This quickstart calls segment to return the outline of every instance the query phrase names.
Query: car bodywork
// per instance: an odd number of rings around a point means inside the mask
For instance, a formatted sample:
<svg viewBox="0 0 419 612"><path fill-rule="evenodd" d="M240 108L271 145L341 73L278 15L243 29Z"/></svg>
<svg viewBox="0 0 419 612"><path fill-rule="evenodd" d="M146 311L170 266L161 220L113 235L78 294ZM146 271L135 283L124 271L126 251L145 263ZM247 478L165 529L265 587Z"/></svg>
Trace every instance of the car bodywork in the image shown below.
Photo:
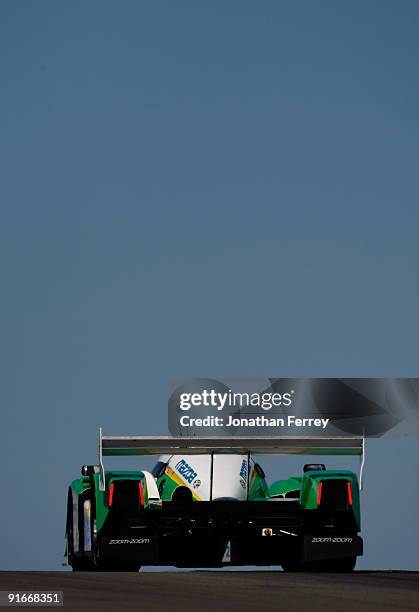
<svg viewBox="0 0 419 612"><path fill-rule="evenodd" d="M323 464L308 464L301 475L268 484L263 469L255 460L256 454L357 455L361 456L361 476L364 456L364 440L357 438L192 438L104 437L100 430L98 466L82 466L82 476L71 483L67 497L66 552L68 562L75 570L134 570L143 565L171 565L181 567L219 567L225 565L280 565L287 570L351 570L363 549L361 536L359 486L357 474L348 470L326 470ZM103 457L109 455L151 455L158 455L158 461L151 472L144 470L117 471L104 469Z"/></svg>

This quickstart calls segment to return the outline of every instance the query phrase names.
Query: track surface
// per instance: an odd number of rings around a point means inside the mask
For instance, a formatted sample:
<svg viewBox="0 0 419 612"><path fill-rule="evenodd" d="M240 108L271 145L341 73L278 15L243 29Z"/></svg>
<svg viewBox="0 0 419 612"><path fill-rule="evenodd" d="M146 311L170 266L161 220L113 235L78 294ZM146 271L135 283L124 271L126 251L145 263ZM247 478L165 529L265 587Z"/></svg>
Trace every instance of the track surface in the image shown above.
<svg viewBox="0 0 419 612"><path fill-rule="evenodd" d="M62 590L64 594L64 611L69 612L83 610L107 612L142 611L186 612L195 610L199 612L279 610L285 611L336 612L342 611L361 612L380 610L389 611L419 610L419 573L385 572L355 572L351 574L287 574L279 571L235 572L229 571L221 572L200 571L194 572L86 573L58 572L0 572L0 590Z"/></svg>

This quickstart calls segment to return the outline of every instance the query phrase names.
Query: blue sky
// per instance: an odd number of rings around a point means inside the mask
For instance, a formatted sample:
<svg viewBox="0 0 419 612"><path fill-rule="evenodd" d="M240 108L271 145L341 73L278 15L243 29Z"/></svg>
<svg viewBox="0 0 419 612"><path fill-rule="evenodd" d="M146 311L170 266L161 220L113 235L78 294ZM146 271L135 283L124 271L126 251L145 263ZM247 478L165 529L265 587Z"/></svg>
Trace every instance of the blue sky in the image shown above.
<svg viewBox="0 0 419 612"><path fill-rule="evenodd" d="M418 359L418 117L418 2L360 2L96 2L2 2L0 9L1 314L2 488L10 503L0 505L2 530L1 569L55 569L61 560L66 487L84 462L95 461L97 426L114 435L166 433L167 380L179 377L416 376ZM417 462L417 440L372 441L363 504L367 548L363 567L419 567L417 515L419 485L411 479L412 463ZM297 468L291 459L279 468L268 461L271 476ZM387 532L395 515L401 518L393 535Z"/></svg>

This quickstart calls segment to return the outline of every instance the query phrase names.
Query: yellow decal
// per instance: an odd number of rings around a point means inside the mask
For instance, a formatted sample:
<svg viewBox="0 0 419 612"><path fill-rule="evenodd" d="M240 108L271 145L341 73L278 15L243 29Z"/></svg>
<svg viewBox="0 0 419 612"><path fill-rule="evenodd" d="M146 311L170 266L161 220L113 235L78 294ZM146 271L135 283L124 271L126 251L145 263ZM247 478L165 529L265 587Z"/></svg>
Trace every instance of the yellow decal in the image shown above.
<svg viewBox="0 0 419 612"><path fill-rule="evenodd" d="M191 490L194 499L198 501L202 501L202 498L197 495L189 486L172 468L168 466L166 470L166 474L179 485L181 486L185 486Z"/></svg>

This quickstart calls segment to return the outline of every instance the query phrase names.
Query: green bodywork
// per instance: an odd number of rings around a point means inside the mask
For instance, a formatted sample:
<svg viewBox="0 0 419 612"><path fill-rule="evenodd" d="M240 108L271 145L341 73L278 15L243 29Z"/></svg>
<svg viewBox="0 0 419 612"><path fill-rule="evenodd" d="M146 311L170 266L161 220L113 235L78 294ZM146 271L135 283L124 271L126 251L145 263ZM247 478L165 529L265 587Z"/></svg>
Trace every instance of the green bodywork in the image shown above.
<svg viewBox="0 0 419 612"><path fill-rule="evenodd" d="M302 477L294 476L286 480L280 480L273 483L268 490L271 497L275 497L284 496L289 493L299 492L299 502L301 507L305 510L318 510L318 505L317 501L318 497L319 483L328 480L343 480L351 484L352 498L352 509L358 530L360 530L361 523L360 516L360 506L359 487L357 475L353 472L348 470L319 470L320 471L306 471Z"/></svg>
<svg viewBox="0 0 419 612"><path fill-rule="evenodd" d="M295 492L301 508L308 511L317 509L318 490L320 482L330 479L341 479L350 483L352 492L352 508L356 525L360 531L360 505L358 479L354 472L346 470L323 470L305 472L303 476L293 476L285 480L277 480L268 488L265 478L255 471L249 484L249 490L248 501L268 501ZM155 507L149 504L146 482L142 471L105 471L105 491L101 490L99 481L100 477L99 472L93 475L95 491L96 519L96 527L98 532L103 527L109 511L108 499L110 486L113 481L122 480L135 480L143 483L144 499L144 509ZM156 479L161 501L170 501L175 490L180 485L165 472ZM79 496L90 488L91 478L84 476L75 480L71 484L71 490Z"/></svg>
<svg viewBox="0 0 419 612"><path fill-rule="evenodd" d="M264 477L263 477L255 471L249 484L249 490L248 499L254 501L266 500L270 498L269 490L268 486Z"/></svg>
<svg viewBox="0 0 419 612"><path fill-rule="evenodd" d="M96 519L96 527L99 532L107 517L109 510L108 500L109 494L109 487L113 481L122 480L133 480L137 481L143 479L143 473L140 471L107 471L105 474L105 491L102 491L99 484L100 475L96 472L93 476L93 478L95 489L95 499L96 511L95 515ZM90 477L82 477L71 482L71 489L78 495L90 488ZM146 494L146 490L144 490L145 500L145 505L148 500Z"/></svg>
<svg viewBox="0 0 419 612"><path fill-rule="evenodd" d="M286 480L280 480L273 483L269 488L269 493L271 497L277 497L282 496L288 493L292 493L301 490L301 485L302 477L294 476Z"/></svg>
<svg viewBox="0 0 419 612"><path fill-rule="evenodd" d="M81 477L81 478L74 480L71 484L71 488L74 493L78 495L80 495L86 490L90 488L90 478L88 477Z"/></svg>
<svg viewBox="0 0 419 612"><path fill-rule="evenodd" d="M171 478L166 474L164 473L156 480L159 492L163 501L170 501L173 493L179 485Z"/></svg>

